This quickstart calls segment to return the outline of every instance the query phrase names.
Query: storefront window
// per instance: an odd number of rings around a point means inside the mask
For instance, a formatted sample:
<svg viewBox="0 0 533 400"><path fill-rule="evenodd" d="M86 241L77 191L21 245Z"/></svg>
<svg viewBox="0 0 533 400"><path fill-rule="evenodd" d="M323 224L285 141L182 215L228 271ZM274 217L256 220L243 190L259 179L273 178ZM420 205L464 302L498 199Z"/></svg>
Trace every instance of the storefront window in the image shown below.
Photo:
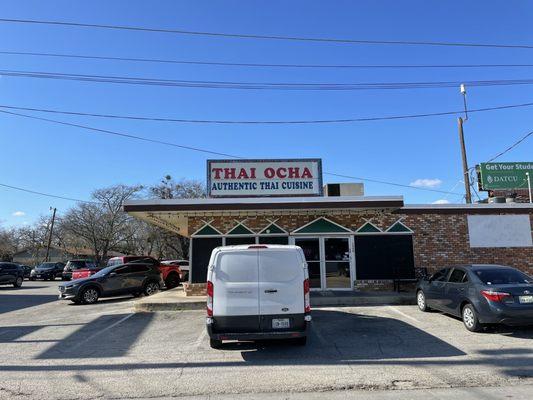
<svg viewBox="0 0 533 400"><path fill-rule="evenodd" d="M226 237L225 242L225 246L236 245L255 244L255 237L253 236L250 236L246 237Z"/></svg>
<svg viewBox="0 0 533 400"><path fill-rule="evenodd" d="M287 245L289 240L288 241L288 236L260 236L259 239L259 243L262 244L272 244Z"/></svg>
<svg viewBox="0 0 533 400"><path fill-rule="evenodd" d="M307 239L303 238L295 238L295 245L300 246L304 252L305 258L308 264L309 278L311 288L321 288L320 265L320 247L318 238Z"/></svg>

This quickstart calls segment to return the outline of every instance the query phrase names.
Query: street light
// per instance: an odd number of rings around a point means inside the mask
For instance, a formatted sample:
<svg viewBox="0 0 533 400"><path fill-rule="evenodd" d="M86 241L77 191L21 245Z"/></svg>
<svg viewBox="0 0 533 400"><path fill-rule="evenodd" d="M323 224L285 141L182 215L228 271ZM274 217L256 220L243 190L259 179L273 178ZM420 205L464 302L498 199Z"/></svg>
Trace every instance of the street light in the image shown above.
<svg viewBox="0 0 533 400"><path fill-rule="evenodd" d="M533 203L532 195L532 191L531 182L530 173L528 172L526 172L526 174L528 186L529 202L532 203Z"/></svg>

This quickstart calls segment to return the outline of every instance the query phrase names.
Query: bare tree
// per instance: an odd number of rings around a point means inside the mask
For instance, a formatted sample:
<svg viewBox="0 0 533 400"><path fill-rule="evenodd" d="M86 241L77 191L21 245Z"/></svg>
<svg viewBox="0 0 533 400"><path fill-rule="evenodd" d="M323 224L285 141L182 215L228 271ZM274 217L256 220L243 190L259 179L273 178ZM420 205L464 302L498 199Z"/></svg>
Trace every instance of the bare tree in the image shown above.
<svg viewBox="0 0 533 400"><path fill-rule="evenodd" d="M122 205L124 201L135 196L142 190L142 186L133 186L117 185L94 191L91 197L93 201L92 203L80 203L75 207L67 211L61 220L60 226L63 231L82 239L93 250L97 262L102 263L107 257L109 251L120 247L133 235L129 225L132 219L122 211Z"/></svg>
<svg viewBox="0 0 533 400"><path fill-rule="evenodd" d="M0 261L11 261L14 254L17 250L18 247L15 229L10 229L0 228Z"/></svg>
<svg viewBox="0 0 533 400"><path fill-rule="evenodd" d="M202 182L195 180L187 180L183 179L176 182L170 175L166 175L160 182L159 184L149 187L149 194L158 198L165 199L170 199L174 198L178 199L197 198L206 198L206 192L205 187Z"/></svg>
<svg viewBox="0 0 533 400"><path fill-rule="evenodd" d="M148 196L164 199L202 198L206 197L206 191L203 183L196 180L183 180L175 181L170 175L166 175L159 183L148 188ZM150 226L151 232L150 239L153 245L152 249L158 258L177 259L184 258L188 258L189 246L189 239L174 233L155 226Z"/></svg>

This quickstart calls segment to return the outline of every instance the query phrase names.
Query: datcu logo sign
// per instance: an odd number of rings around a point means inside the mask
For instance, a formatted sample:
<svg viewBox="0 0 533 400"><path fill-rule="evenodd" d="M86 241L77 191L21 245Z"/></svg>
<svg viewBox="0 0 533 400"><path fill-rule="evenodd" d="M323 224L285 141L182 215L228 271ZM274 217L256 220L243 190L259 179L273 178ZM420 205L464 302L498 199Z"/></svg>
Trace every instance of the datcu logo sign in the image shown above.
<svg viewBox="0 0 533 400"><path fill-rule="evenodd" d="M503 162L501 163L483 163L479 165L479 186L481 190L508 190L527 189L527 177L526 173L533 174L533 162Z"/></svg>
<svg viewBox="0 0 533 400"><path fill-rule="evenodd" d="M209 197L259 197L292 196L322 196L322 168L320 159L274 159L270 160L207 160L207 171L208 193Z"/></svg>

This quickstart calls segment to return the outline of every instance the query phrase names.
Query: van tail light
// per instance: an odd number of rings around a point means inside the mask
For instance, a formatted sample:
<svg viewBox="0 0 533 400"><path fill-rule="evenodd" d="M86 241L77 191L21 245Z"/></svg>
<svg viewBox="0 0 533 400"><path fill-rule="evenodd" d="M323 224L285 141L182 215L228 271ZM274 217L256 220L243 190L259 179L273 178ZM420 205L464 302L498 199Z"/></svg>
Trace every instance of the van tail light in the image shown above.
<svg viewBox="0 0 533 400"><path fill-rule="evenodd" d="M482 290L481 293L487 300L495 302L503 302L506 298L511 297L511 294L504 292L500 292L489 290Z"/></svg>
<svg viewBox="0 0 533 400"><path fill-rule="evenodd" d="M304 296L304 312L308 313L309 312L311 311L310 300L310 288L309 279L305 279L303 284Z"/></svg>
<svg viewBox="0 0 533 400"><path fill-rule="evenodd" d="M206 307L207 312L207 316L212 317L213 315L213 305L214 287L213 283L209 280L207 283L207 309Z"/></svg>

